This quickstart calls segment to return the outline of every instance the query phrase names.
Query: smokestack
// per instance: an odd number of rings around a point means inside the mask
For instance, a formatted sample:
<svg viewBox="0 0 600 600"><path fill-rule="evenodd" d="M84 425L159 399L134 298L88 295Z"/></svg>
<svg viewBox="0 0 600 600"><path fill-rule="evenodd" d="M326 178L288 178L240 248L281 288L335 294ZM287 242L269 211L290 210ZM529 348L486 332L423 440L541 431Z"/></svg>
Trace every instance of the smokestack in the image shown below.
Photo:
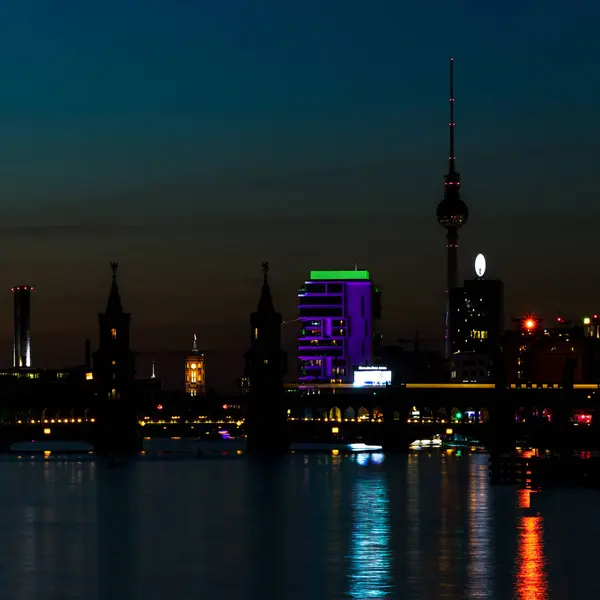
<svg viewBox="0 0 600 600"><path fill-rule="evenodd" d="M91 343L90 339L86 339L85 342L85 368L86 372L91 372L92 368L91 359Z"/></svg>
<svg viewBox="0 0 600 600"><path fill-rule="evenodd" d="M12 288L14 296L14 330L13 353L13 366L16 368L31 368L31 346L30 323L30 312L31 294L34 290L33 286L25 285Z"/></svg>

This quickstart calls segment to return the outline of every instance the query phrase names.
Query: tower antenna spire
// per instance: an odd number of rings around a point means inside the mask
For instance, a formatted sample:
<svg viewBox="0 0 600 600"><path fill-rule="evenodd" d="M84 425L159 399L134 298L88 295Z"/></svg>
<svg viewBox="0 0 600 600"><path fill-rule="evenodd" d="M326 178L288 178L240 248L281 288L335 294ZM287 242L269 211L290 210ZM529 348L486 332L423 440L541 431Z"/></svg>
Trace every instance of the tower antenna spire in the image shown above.
<svg viewBox="0 0 600 600"><path fill-rule="evenodd" d="M454 104L455 100L454 95L454 79L453 75L454 65L454 61L453 57L450 57L449 87L449 174L455 174L455 133L454 110Z"/></svg>

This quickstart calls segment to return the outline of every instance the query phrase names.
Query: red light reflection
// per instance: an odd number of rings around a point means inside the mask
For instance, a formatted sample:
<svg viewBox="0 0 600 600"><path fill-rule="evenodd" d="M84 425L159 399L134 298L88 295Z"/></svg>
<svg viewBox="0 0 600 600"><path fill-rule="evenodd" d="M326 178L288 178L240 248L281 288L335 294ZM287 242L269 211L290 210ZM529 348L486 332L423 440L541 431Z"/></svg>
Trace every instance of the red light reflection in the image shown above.
<svg viewBox="0 0 600 600"><path fill-rule="evenodd" d="M590 426L592 422L592 416L591 414L581 413L577 413L573 415L573 420L574 424Z"/></svg>

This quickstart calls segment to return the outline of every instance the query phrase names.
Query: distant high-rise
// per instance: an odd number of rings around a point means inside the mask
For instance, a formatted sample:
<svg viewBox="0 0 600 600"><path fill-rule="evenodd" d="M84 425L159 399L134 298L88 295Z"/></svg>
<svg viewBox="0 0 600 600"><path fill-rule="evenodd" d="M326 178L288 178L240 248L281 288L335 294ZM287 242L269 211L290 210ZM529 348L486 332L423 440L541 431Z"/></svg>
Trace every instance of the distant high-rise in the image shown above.
<svg viewBox="0 0 600 600"><path fill-rule="evenodd" d="M451 353L475 353L485 355L491 358L495 358L499 350L501 337L504 332L504 291L502 281L495 279L484 279L484 268L473 279L465 280L462 287L455 287L450 294L450 327Z"/></svg>
<svg viewBox="0 0 600 600"><path fill-rule="evenodd" d="M373 322L380 317L380 295L367 270L348 270L344 271L311 271L310 279L298 293L299 317L301 328L298 340L299 383L352 383L355 368L374 364L374 341Z"/></svg>
<svg viewBox="0 0 600 600"><path fill-rule="evenodd" d="M185 392L193 397L205 394L205 362L204 353L200 352L197 345L197 338L194 333L192 350L191 354L186 357L185 362Z"/></svg>
<svg viewBox="0 0 600 600"><path fill-rule="evenodd" d="M35 289L31 286L27 285L15 286L11 291L14 293L14 329L13 352L13 366L16 368L27 368L31 367L31 343L30 320L31 293Z"/></svg>
<svg viewBox="0 0 600 600"><path fill-rule="evenodd" d="M451 355L450 305L449 297L451 292L458 284L458 229L467 222L469 214L468 207L460 198L460 175L455 168L454 130L455 130L454 109L453 58L450 58L450 107L449 130L450 137L449 156L449 170L446 176L444 197L437 207L437 222L447 230L447 250L446 323L445 346L447 358Z"/></svg>

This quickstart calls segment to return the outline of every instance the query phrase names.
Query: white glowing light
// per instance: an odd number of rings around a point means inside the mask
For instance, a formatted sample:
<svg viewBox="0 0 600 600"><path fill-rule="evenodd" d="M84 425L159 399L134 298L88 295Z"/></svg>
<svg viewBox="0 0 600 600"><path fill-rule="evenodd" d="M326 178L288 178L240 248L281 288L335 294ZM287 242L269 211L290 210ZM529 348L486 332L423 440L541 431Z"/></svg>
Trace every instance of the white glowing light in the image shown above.
<svg viewBox="0 0 600 600"><path fill-rule="evenodd" d="M486 270L486 260L483 254L478 254L475 260L475 269L476 275L481 278L484 274Z"/></svg>
<svg viewBox="0 0 600 600"><path fill-rule="evenodd" d="M378 445L368 445L364 443L351 443L347 444L346 448L353 452L362 452L382 450L382 446Z"/></svg>
<svg viewBox="0 0 600 600"><path fill-rule="evenodd" d="M353 384L355 387L359 387L382 386L391 385L392 373L387 367L361 367L359 366L357 371L354 372L354 380Z"/></svg>

